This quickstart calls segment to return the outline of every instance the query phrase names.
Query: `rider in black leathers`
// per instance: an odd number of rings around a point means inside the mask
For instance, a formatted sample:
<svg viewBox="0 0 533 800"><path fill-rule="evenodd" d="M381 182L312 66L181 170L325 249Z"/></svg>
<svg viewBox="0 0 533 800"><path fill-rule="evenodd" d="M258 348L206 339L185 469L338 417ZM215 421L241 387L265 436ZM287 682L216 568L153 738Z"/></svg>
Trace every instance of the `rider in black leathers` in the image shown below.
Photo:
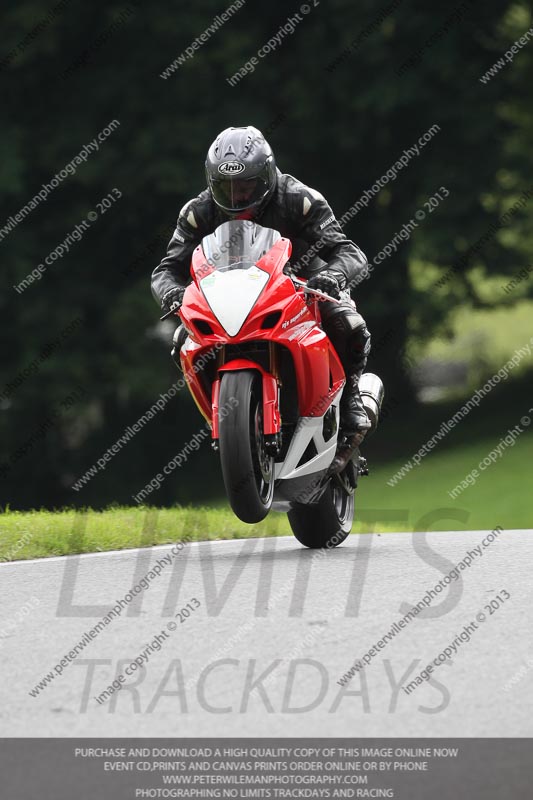
<svg viewBox="0 0 533 800"><path fill-rule="evenodd" d="M334 346L344 367L347 382L340 403L340 432L337 453L329 471L342 471L370 426L359 392L358 383L370 349L370 336L364 320L350 300L349 291L367 267L367 260L362 251L346 237L324 197L291 176L278 171L270 146L256 128L249 126L223 130L210 147L206 161L207 188L182 208L165 256L152 273L152 292L164 311L179 310L186 285L190 282L190 264L193 251L203 238L229 219L251 219L261 225L277 230L294 244L291 262L293 273L308 279L308 286L325 292L342 301L341 305L324 301L319 303L323 327Z"/></svg>

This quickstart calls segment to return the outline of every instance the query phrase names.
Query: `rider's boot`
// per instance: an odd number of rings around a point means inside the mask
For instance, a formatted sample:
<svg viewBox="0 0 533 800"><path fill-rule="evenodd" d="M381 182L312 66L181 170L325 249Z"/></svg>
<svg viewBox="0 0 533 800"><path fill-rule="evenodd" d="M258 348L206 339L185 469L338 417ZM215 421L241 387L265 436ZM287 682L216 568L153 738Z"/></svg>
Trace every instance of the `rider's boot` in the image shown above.
<svg viewBox="0 0 533 800"><path fill-rule="evenodd" d="M340 404L340 427L336 453L327 473L329 475L338 474L345 468L363 440L371 424L364 407L359 389L359 381L362 369L349 372L346 377L346 382Z"/></svg>

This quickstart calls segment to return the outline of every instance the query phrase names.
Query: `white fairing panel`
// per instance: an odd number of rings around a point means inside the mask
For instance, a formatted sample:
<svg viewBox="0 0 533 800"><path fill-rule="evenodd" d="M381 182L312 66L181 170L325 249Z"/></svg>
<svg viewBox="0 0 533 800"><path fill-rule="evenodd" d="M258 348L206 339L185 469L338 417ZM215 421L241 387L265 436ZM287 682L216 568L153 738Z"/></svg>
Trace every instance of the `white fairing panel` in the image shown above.
<svg viewBox="0 0 533 800"><path fill-rule="evenodd" d="M205 297L214 314L229 336L234 336L238 333L266 284L269 278L269 273L255 266L251 266L247 269L232 269L225 271L216 270L200 281L200 286Z"/></svg>
<svg viewBox="0 0 533 800"><path fill-rule="evenodd" d="M276 464L275 479L292 479L312 474L327 468L331 463L335 454L337 442L337 434L333 435L327 442L322 437L324 415L319 417L301 417L295 431L285 459L282 463ZM310 441L314 441L317 452L316 456L297 467ZM335 410L338 428L340 415L338 404L342 391L342 387L332 403Z"/></svg>

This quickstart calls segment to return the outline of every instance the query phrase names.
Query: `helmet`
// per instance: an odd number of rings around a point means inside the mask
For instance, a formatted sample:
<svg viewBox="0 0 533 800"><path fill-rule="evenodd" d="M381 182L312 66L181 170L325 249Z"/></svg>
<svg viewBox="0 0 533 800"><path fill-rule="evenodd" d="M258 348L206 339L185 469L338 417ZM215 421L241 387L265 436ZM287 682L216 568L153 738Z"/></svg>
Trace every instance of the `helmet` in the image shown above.
<svg viewBox="0 0 533 800"><path fill-rule="evenodd" d="M275 188L277 180L276 164L271 148L261 132L253 126L227 128L219 134L209 149L205 164L207 183L214 201L220 209L230 215L245 211L257 213L268 200Z"/></svg>

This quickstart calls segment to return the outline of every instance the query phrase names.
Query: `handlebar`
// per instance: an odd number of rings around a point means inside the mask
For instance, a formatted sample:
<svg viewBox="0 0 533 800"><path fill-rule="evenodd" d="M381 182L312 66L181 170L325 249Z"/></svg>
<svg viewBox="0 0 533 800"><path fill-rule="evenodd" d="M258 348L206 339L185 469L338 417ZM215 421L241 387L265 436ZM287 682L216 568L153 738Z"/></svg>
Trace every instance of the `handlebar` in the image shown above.
<svg viewBox="0 0 533 800"><path fill-rule="evenodd" d="M308 288L306 281L301 280L291 275L291 279L296 286L304 289L305 293L313 294L323 299L336 304L342 304L342 301L324 292L312 288Z"/></svg>
<svg viewBox="0 0 533 800"><path fill-rule="evenodd" d="M179 313L179 309L173 309L175 310L171 310L167 312L162 316L160 317L160 321L163 321L173 315L178 315Z"/></svg>

